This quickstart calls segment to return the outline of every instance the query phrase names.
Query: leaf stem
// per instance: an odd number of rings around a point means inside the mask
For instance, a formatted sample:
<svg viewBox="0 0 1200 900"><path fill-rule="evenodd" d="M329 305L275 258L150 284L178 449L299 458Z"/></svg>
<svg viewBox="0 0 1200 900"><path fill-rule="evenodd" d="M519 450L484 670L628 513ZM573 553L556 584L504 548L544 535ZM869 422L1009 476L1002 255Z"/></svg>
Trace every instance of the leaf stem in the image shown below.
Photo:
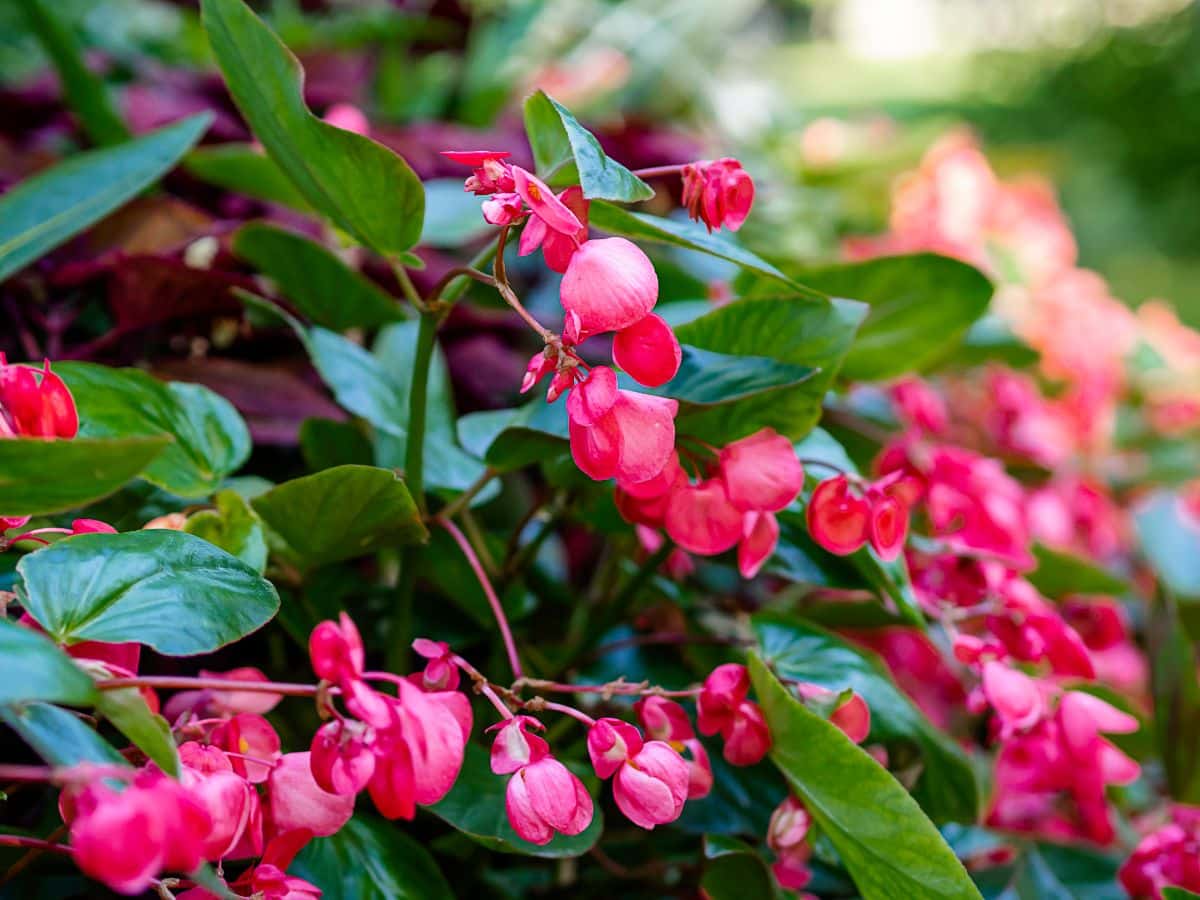
<svg viewBox="0 0 1200 900"><path fill-rule="evenodd" d="M393 262L392 268L403 294L416 310L423 314L428 313L428 306L421 298L404 266Z"/></svg>
<svg viewBox="0 0 1200 900"><path fill-rule="evenodd" d="M408 488L423 516L427 510L423 482L424 442L426 426L429 371L434 348L438 318L436 313L425 311L420 315L415 351L410 395L405 464L405 478Z"/></svg>
<svg viewBox="0 0 1200 900"><path fill-rule="evenodd" d="M482 565L472 546L460 529L450 520L440 517L435 521L448 532L458 545L484 591L501 634L512 670L515 678L521 679L523 675L518 653L509 623L500 601L494 590Z"/></svg>
<svg viewBox="0 0 1200 900"><path fill-rule="evenodd" d="M135 677L103 679L96 681L95 685L98 690L104 691L135 687L143 687L186 690L190 689L269 693L291 696L316 696L320 685L312 684L230 680L225 679L182 676L137 676Z"/></svg>
<svg viewBox="0 0 1200 900"><path fill-rule="evenodd" d="M633 174L641 178L647 178L660 177L681 174L685 164L674 164L633 170Z"/></svg>

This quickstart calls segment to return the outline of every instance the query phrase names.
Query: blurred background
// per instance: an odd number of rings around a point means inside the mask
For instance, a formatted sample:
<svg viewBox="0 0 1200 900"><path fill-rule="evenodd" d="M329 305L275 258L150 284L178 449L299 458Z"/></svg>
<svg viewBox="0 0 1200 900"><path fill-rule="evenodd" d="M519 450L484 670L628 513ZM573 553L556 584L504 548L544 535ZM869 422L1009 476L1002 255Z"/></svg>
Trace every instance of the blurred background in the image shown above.
<svg viewBox="0 0 1200 900"><path fill-rule="evenodd" d="M431 158L436 149L463 143L434 120L517 136L519 99L533 86L545 87L603 135L615 154L636 166L678 161L691 153L736 153L761 183L760 206L749 227L752 244L784 255L819 258L835 253L840 235L883 230L893 177L916 164L933 138L961 123L977 131L1001 176L1034 169L1051 177L1078 236L1082 264L1107 276L1116 295L1132 305L1155 296L1175 301L1185 321L1200 325L1200 9L1185 0L814 0L806 3L751 0L668 0L430 3L377 0L273 0L256 5L306 62L313 105L348 101L365 108L384 141L399 145L423 177L446 175ZM161 0L60 0L56 5L80 35L139 132L222 99L192 3ZM62 112L42 54L13 3L0 6L0 180L10 184L30 167L19 159L68 139L53 127ZM239 139L241 126L227 104L209 139Z"/></svg>

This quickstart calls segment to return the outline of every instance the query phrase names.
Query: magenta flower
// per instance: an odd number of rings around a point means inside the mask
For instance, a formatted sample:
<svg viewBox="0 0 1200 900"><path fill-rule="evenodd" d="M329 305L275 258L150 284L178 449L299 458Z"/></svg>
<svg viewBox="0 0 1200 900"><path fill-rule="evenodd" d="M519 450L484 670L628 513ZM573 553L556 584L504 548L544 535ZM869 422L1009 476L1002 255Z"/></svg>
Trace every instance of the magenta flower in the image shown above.
<svg viewBox="0 0 1200 900"><path fill-rule="evenodd" d="M839 475L820 483L813 493L805 512L810 534L816 543L830 552L839 555L853 553L866 543L869 533L870 507L866 501L852 492L846 475Z"/></svg>
<svg viewBox="0 0 1200 900"><path fill-rule="evenodd" d="M272 769L268 783L269 810L272 825L277 833L305 828L317 837L335 834L353 814L355 796L331 793L323 789L313 777L310 752L284 754L277 765Z"/></svg>
<svg viewBox="0 0 1200 900"><path fill-rule="evenodd" d="M812 817L800 800L790 794L772 813L768 826L767 845L777 855L772 870L780 886L788 890L801 891L811 879L812 874L807 864L812 852L811 846L806 839L812 823Z"/></svg>
<svg viewBox="0 0 1200 900"><path fill-rule="evenodd" d="M488 729L497 731L491 754L492 771L497 774L512 774L506 789L506 811L510 824L521 838L539 845L548 843L556 832L574 836L586 829L593 817L593 802L579 778L550 755L548 746L544 740L527 732L528 727L543 728L540 722L528 716L515 716Z"/></svg>
<svg viewBox="0 0 1200 900"><path fill-rule="evenodd" d="M650 313L631 325L616 332L613 341L613 357L615 364L640 383L649 387L657 387L670 381L678 371L682 358L682 351L674 332L666 322L656 314Z"/></svg>
<svg viewBox="0 0 1200 900"><path fill-rule="evenodd" d="M564 337L570 344L577 344L593 335L611 331L621 331L638 323L652 311L658 299L658 279L652 263L642 250L624 238L615 237L585 241L572 257L560 284L560 298L565 314Z"/></svg>
<svg viewBox="0 0 1200 900"><path fill-rule="evenodd" d="M571 389L567 402L571 453L577 466L590 477L597 480L612 478L635 483L649 480L659 474L670 459L675 439L674 418L678 409L678 401L618 389L615 373L607 367L594 367L585 380Z"/></svg>
<svg viewBox="0 0 1200 900"><path fill-rule="evenodd" d="M589 202L584 198L581 187L572 186L557 195L557 199L574 214L581 226L574 232L566 232L550 227L544 218L535 213L526 224L522 232L519 244L519 255L526 256L541 248L546 265L554 271L561 273L565 272L577 248L587 240L587 229Z"/></svg>
<svg viewBox="0 0 1200 900"><path fill-rule="evenodd" d="M41 373L29 366L8 364L4 354L0 352L0 437L73 438L78 431L79 421L73 397L63 380L51 371L49 360L45 360Z"/></svg>
<svg viewBox="0 0 1200 900"><path fill-rule="evenodd" d="M699 799L709 795L713 782L713 774L707 751L697 738L687 714L681 705L666 698L652 695L635 703L635 710L648 736L654 740L667 742L682 755L686 751L685 761L688 765L688 799Z"/></svg>
<svg viewBox="0 0 1200 900"><path fill-rule="evenodd" d="M470 166L475 170L465 183L464 190L477 195L486 195L498 193L513 192L515 187L511 166L502 161L512 156L508 151L442 151L441 155L455 162Z"/></svg>
<svg viewBox="0 0 1200 900"><path fill-rule="evenodd" d="M748 216L754 200L755 189L753 181L735 158L724 158L712 161L704 160L685 165L682 170L683 188L683 203L692 219L704 222L709 231L723 227L736 232Z"/></svg>
<svg viewBox="0 0 1200 900"><path fill-rule="evenodd" d="M710 673L698 698L698 726L701 733L707 735L720 733L724 741L723 755L730 764L742 766L755 764L763 758L771 748L771 736L762 712L756 703L747 699L750 687L750 680L746 666L730 663L719 666Z"/></svg>
<svg viewBox="0 0 1200 900"><path fill-rule="evenodd" d="M362 641L356 626L346 613L339 614L339 622L323 621L314 628L309 638L309 652L315 674L321 679L341 684L361 677L364 664L364 653Z"/></svg>
<svg viewBox="0 0 1200 900"><path fill-rule="evenodd" d="M655 740L644 742L636 727L617 719L603 717L590 727L587 740L588 750L596 772L601 778L614 777L613 792L618 808L635 824L647 829L674 821L681 813L688 795L689 773L687 764L676 750L663 741Z"/></svg>

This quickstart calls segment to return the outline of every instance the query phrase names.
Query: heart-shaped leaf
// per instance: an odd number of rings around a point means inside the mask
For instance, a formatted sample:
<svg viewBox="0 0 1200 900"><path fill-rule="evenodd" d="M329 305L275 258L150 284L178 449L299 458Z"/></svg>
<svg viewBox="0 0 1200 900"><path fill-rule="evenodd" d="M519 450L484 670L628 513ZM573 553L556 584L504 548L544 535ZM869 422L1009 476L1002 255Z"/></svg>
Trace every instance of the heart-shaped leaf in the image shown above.
<svg viewBox="0 0 1200 900"><path fill-rule="evenodd" d="M560 186L579 183L586 198L624 202L637 202L654 197L654 190L625 167L606 155L597 139L575 119L569 111L539 89L526 100L524 110L526 133L533 152L538 174L554 185Z"/></svg>
<svg viewBox="0 0 1200 900"><path fill-rule="evenodd" d="M0 440L0 509L7 516L53 513L85 505L109 495L140 474L167 448L171 438L165 435L149 437L97 438L77 438L73 440L10 439Z"/></svg>
<svg viewBox="0 0 1200 900"><path fill-rule="evenodd" d="M0 281L44 255L113 211L166 173L201 136L211 121L211 115L204 112L134 140L109 148L78 154L22 182L0 197Z"/></svg>
<svg viewBox="0 0 1200 900"><path fill-rule="evenodd" d="M284 482L252 500L252 506L270 529L282 539L293 562L304 569L314 568L336 561L361 556L385 546L419 543L426 539L427 533L415 504L404 483L390 470L370 466L346 465L323 470L315 474Z"/></svg>
<svg viewBox="0 0 1200 900"><path fill-rule="evenodd" d="M303 99L303 71L297 59L242 0L201 0L202 22L233 99L272 159L312 207L363 244L384 255L404 252L416 244L421 232L425 195L418 177L401 157L370 139L323 122L309 111Z"/></svg>
<svg viewBox="0 0 1200 900"><path fill-rule="evenodd" d="M913 798L876 760L850 741L837 727L809 710L780 683L756 653L750 653L749 666L753 684L774 740L771 757L832 844L865 900L890 900L900 897L958 900L981 900L981 895L959 860Z"/></svg>
<svg viewBox="0 0 1200 900"><path fill-rule="evenodd" d="M118 437L168 435L174 442L143 471L143 477L166 490L188 497L209 495L247 459L251 448L250 434L240 415L227 400L203 386L179 382L163 383L136 369L115 369L93 363L60 363L55 369L69 386L78 407L82 435L90 437Z"/></svg>
<svg viewBox="0 0 1200 900"><path fill-rule="evenodd" d="M30 701L50 701L82 706L91 704L97 697L92 679L72 661L70 657L43 635L8 620L0 619L0 703L6 704Z"/></svg>
<svg viewBox="0 0 1200 900"><path fill-rule="evenodd" d="M170 656L209 653L256 630L273 617L280 603L274 587L245 563L199 537L165 529L118 534L86 534L68 538L23 557L18 564L17 592L22 604L56 642L68 644L91 640L113 643L137 642Z"/></svg>

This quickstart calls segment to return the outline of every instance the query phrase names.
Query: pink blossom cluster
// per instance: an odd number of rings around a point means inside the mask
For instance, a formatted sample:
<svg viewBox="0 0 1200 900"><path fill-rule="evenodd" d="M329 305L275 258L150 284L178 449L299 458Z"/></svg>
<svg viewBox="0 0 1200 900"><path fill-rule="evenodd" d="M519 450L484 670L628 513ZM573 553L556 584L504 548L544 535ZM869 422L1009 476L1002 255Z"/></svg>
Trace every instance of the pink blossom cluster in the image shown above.
<svg viewBox="0 0 1200 900"><path fill-rule="evenodd" d="M1173 886L1200 893L1200 808L1176 803L1170 810L1170 821L1149 832L1139 843L1118 872L1120 883L1134 900L1158 900L1164 887Z"/></svg>

